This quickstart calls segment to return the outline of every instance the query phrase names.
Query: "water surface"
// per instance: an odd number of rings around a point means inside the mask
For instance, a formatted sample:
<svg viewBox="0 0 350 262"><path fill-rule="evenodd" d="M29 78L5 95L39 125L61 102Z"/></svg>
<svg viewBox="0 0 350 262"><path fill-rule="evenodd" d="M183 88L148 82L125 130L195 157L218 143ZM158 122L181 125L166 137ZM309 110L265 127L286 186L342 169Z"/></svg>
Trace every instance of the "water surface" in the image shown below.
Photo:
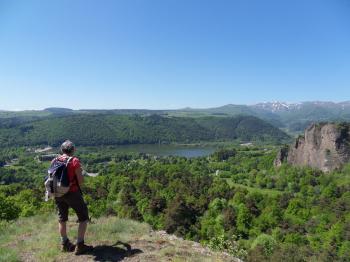
<svg viewBox="0 0 350 262"><path fill-rule="evenodd" d="M127 145L117 146L116 149L118 151L128 153L133 152L140 153L144 153L151 154L159 156L180 156L189 158L207 156L211 154L216 150L216 146L193 145L156 145L142 144L140 145Z"/></svg>

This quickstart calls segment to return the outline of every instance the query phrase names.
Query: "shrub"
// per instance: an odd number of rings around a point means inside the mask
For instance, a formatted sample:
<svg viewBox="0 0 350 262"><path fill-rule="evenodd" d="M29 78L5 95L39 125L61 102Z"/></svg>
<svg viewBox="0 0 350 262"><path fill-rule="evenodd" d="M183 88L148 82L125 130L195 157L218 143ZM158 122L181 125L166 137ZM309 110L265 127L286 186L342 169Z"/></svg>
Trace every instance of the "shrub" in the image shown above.
<svg viewBox="0 0 350 262"><path fill-rule="evenodd" d="M208 247L213 250L216 251L222 252L226 252L235 257L242 258L240 259L245 259L247 255L247 251L244 249L240 247L240 246L236 240L236 236L233 235L230 239L223 234L220 235L209 240Z"/></svg>
<svg viewBox="0 0 350 262"><path fill-rule="evenodd" d="M270 235L265 234L261 234L256 238L252 244L252 249L254 249L258 246L261 246L265 255L268 256L270 256L273 252L275 248L277 245L277 241Z"/></svg>
<svg viewBox="0 0 350 262"><path fill-rule="evenodd" d="M18 218L21 211L14 203L4 196L5 195L0 194L0 220L8 220L6 221L12 220Z"/></svg>

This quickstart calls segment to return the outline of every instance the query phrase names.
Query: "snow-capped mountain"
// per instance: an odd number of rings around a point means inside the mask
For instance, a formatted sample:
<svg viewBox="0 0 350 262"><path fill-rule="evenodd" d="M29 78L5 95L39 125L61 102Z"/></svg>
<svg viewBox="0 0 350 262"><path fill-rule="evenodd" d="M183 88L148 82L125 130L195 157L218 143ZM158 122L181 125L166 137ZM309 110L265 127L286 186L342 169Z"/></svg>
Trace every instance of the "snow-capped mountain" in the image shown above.
<svg viewBox="0 0 350 262"><path fill-rule="evenodd" d="M349 109L350 107L350 101L341 102L339 103L324 101L312 101L296 103L291 103L276 101L272 102L265 102L256 104L251 106L253 109L258 110L265 110L274 113L278 113L298 111L305 109L310 110L312 110L316 108L318 109L331 110L340 110L340 111Z"/></svg>
<svg viewBox="0 0 350 262"><path fill-rule="evenodd" d="M275 101L273 102L264 102L256 104L252 106L255 109L261 109L273 112L286 111L297 109L300 105L300 103L291 103Z"/></svg>

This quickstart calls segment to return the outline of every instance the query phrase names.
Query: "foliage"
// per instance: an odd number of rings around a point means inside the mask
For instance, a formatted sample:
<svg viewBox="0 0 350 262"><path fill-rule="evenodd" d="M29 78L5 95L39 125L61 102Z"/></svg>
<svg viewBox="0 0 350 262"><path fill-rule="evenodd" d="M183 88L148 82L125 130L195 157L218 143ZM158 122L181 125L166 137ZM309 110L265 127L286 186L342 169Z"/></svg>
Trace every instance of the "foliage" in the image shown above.
<svg viewBox="0 0 350 262"><path fill-rule="evenodd" d="M328 174L309 168L298 168L286 165L274 169L273 162L277 150L272 146L232 146L221 150L208 157L193 158L175 157L158 157L142 154L122 154L109 147L79 148L78 157L92 169L101 174L97 177L87 178L83 190L93 219L106 216L116 216L145 221L155 229L163 229L191 240L200 241L217 250L225 250L240 257L241 248L247 251L246 261L346 261L350 252L350 182L349 167ZM42 202L43 190L42 182L48 163L38 163L35 159L35 154L29 153L23 148L7 148L6 154L15 155L18 161L10 167L0 167L0 199L2 224L17 218L47 212L54 212L53 202ZM227 157L221 152L235 152ZM217 170L221 171L216 175Z"/></svg>
<svg viewBox="0 0 350 262"><path fill-rule="evenodd" d="M257 246L261 246L265 255L268 256L270 256L277 245L277 241L271 236L266 234L261 234L254 240L252 244L252 249L257 248Z"/></svg>
<svg viewBox="0 0 350 262"><path fill-rule="evenodd" d="M208 247L215 251L217 251L226 252L235 257L242 258L240 259L245 259L247 255L247 252L239 246L238 242L235 241L236 237L232 235L231 239L229 239L223 234L221 234L209 240Z"/></svg>
<svg viewBox="0 0 350 262"><path fill-rule="evenodd" d="M3 220L11 220L15 219L19 217L20 209L16 206L11 203L10 199L6 198L4 195L0 194L0 221Z"/></svg>
<svg viewBox="0 0 350 262"><path fill-rule="evenodd" d="M242 116L219 118L213 117L197 118L165 117L158 115L145 116L133 115L123 115L101 114L74 114L53 116L33 120L15 122L11 125L0 125L0 146L50 145L57 146L63 141L69 138L74 141L77 145L105 145L128 144L141 144L170 143L177 142L186 143L204 141L244 140L248 141L281 142L289 139L288 135L270 124L258 118L250 116Z"/></svg>

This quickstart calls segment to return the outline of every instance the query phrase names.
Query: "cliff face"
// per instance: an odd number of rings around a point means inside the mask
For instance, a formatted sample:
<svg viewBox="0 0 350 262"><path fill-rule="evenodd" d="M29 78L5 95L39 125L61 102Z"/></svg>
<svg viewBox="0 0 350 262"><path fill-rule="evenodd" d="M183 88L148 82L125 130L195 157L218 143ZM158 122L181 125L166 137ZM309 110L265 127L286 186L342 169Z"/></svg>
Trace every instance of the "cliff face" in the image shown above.
<svg viewBox="0 0 350 262"><path fill-rule="evenodd" d="M306 129L304 136L297 138L294 144L290 146L287 154L281 150L278 155L275 161L275 165L278 166L284 161L292 165L299 166L308 166L319 169L326 172L339 168L345 163L350 161L350 124L320 123L322 124L313 124Z"/></svg>

